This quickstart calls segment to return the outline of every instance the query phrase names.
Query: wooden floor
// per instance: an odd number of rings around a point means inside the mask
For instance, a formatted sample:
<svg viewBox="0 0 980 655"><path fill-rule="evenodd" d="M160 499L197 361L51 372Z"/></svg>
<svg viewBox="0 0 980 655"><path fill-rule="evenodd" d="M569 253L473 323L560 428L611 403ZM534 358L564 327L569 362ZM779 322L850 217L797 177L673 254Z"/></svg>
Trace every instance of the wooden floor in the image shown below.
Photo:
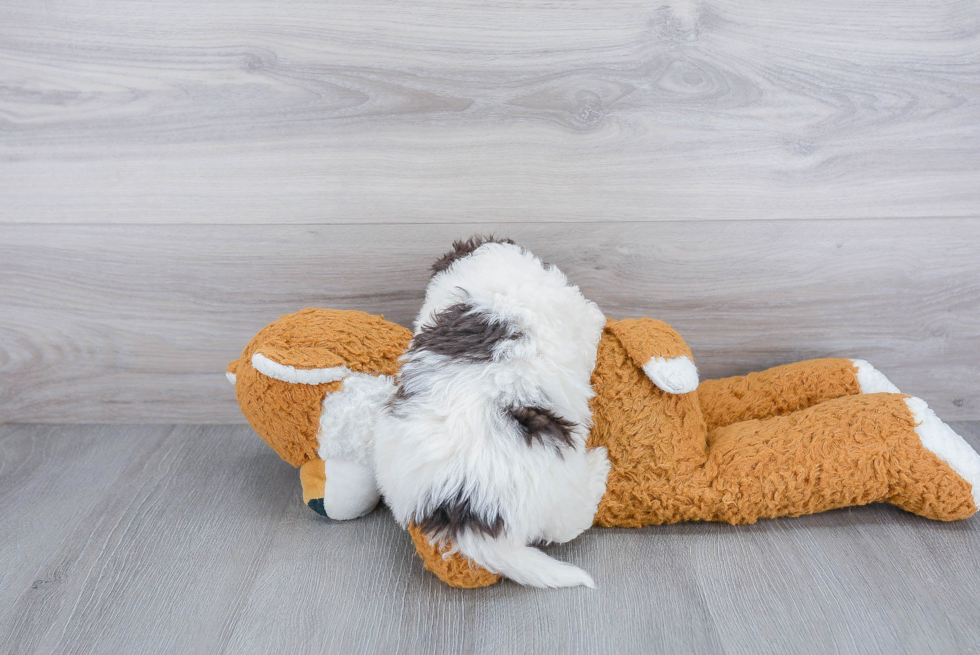
<svg viewBox="0 0 980 655"><path fill-rule="evenodd" d="M297 475L244 426L26 426L0 425L0 653L251 653L255 652L474 653L970 653L980 646L980 517L952 524L930 522L883 505L841 510L811 517L765 521L753 526L690 524L634 530L593 529L552 553L593 573L599 589L531 590L506 582L483 591L450 590L422 569L407 538L384 508L353 522L335 523L320 518L301 504ZM953 424L976 447L980 446L980 422Z"/></svg>

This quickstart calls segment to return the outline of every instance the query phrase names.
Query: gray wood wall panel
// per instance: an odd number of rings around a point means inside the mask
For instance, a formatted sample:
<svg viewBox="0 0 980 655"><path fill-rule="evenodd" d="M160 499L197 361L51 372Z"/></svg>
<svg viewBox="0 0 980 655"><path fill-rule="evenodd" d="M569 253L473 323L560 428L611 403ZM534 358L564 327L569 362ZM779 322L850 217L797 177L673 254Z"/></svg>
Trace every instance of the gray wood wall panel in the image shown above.
<svg viewBox="0 0 980 655"><path fill-rule="evenodd" d="M903 391L923 397L947 420L980 418L980 221L971 219L831 221L713 221L687 222L318 226L273 226L5 225L0 235L0 416L5 421L52 422L233 422L242 420L222 371L258 329L282 314L308 306L362 309L409 326L421 302L429 265L455 238L493 231L511 236L558 266L612 317L651 316L669 321L688 339L704 378L736 374L815 356L865 357L890 376Z"/></svg>
<svg viewBox="0 0 980 655"><path fill-rule="evenodd" d="M407 536L384 508L356 521L328 522L303 506L296 473L244 426L0 426L0 558L0 651L7 653L603 653L882 653L970 653L980 642L980 575L975 562L980 543L980 516L950 524L928 521L883 504L741 526L690 523L637 530L596 528L549 552L593 573L598 589L534 590L506 582L484 590L451 590L424 571ZM980 448L980 423L953 424L974 447Z"/></svg>
<svg viewBox="0 0 980 655"><path fill-rule="evenodd" d="M976 0L892 3L886 0L771 3L766 0L575 1L546 3L349 0L345 2L140 0L66 0L50 3L15 0L0 5L0 223L340 223L934 217L977 216L980 210L980 14Z"/></svg>

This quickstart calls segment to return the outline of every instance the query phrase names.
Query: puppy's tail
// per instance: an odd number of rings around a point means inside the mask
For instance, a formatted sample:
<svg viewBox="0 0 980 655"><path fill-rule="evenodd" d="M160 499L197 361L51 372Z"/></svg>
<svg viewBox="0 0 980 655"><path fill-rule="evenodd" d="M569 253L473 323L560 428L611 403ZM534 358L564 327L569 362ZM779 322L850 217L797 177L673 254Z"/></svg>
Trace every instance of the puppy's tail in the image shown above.
<svg viewBox="0 0 980 655"><path fill-rule="evenodd" d="M487 570L500 574L520 584L538 587L551 588L581 586L595 588L595 583L588 573L572 565L555 560L536 548L511 542L503 538L492 539L481 536L462 538L458 544L462 553Z"/></svg>

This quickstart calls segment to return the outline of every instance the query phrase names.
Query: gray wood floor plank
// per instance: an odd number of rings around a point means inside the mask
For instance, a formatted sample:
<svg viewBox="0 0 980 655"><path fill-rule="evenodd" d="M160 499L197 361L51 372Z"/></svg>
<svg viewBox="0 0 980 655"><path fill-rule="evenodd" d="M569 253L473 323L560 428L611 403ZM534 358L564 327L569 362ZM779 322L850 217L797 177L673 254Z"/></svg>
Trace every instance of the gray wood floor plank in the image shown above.
<svg viewBox="0 0 980 655"><path fill-rule="evenodd" d="M481 591L452 590L422 570L408 539L383 508L358 521L336 523L322 520L301 504L296 474L246 428L237 426L0 426L0 562L0 649L4 652L84 652L567 653L802 653L819 652L864 653L977 652L980 636L975 610L980 602L980 517L949 524L930 522L882 504L744 526L689 524L632 530L594 529L551 552L592 572L600 588L547 591L526 589L507 582ZM953 424L975 447L980 447L980 421ZM55 480L71 480L69 504Z"/></svg>
<svg viewBox="0 0 980 655"><path fill-rule="evenodd" d="M46 429L23 427L0 428L0 573L0 626L11 619L9 611L12 601L27 590L42 597L61 582L71 562L67 559L55 566L42 571L42 564L55 554L71 531L86 529L86 521L103 496L105 488L120 476L129 462L139 450L142 440L129 440L121 428L83 429L57 425ZM154 427L143 429L143 434L159 434L165 428Z"/></svg>
<svg viewBox="0 0 980 655"><path fill-rule="evenodd" d="M261 223L661 220L973 216L980 212L980 12L973 1L778 3L761 0L668 0L650 5L630 1L541 3L358 0L342 2L232 2L75 0L50 4L13 0L0 6L0 64L5 92L0 96L0 222Z"/></svg>
<svg viewBox="0 0 980 655"><path fill-rule="evenodd" d="M36 554L37 578L46 584L25 586L9 610L4 652L215 652L226 638L285 507L286 496L262 493L262 487L288 488L283 473L293 482L295 475L288 465L267 456L266 447L244 428L117 428L111 441L136 445L115 481L110 478L85 483L101 491L101 499L62 529L55 552ZM21 500L20 511L31 510L42 521L50 504L64 503L71 489L38 502ZM55 450L71 445L73 434L47 437ZM87 467L91 476L110 472L103 461L88 461ZM17 549L27 546L22 535L5 535ZM71 428L83 441L90 439L93 428ZM104 429L94 429L99 438L106 439Z"/></svg>
<svg viewBox="0 0 980 655"><path fill-rule="evenodd" d="M409 326L422 301L428 266L457 238L494 231L511 236L558 266L612 317L651 316L672 322L692 346L703 377L732 375L808 358L830 356L864 357L887 373L904 392L923 397L947 420L980 418L980 220L945 219L933 221L741 221L507 225L478 223L416 226L4 226L0 239L0 420L38 422L242 422L223 370L257 331L280 315L310 306L362 309Z"/></svg>

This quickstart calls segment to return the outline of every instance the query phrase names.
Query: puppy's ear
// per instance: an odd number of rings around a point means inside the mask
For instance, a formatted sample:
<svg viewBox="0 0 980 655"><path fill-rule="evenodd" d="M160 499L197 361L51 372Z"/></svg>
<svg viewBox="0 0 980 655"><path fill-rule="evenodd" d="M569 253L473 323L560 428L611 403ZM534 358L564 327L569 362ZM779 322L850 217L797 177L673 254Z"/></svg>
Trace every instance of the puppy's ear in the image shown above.
<svg viewBox="0 0 980 655"><path fill-rule="evenodd" d="M280 349L270 345L264 345L253 354L251 360L252 366L262 374L275 379L291 383L316 385L339 381L351 374L343 359L325 347L308 346L304 347L293 346L288 349Z"/></svg>

